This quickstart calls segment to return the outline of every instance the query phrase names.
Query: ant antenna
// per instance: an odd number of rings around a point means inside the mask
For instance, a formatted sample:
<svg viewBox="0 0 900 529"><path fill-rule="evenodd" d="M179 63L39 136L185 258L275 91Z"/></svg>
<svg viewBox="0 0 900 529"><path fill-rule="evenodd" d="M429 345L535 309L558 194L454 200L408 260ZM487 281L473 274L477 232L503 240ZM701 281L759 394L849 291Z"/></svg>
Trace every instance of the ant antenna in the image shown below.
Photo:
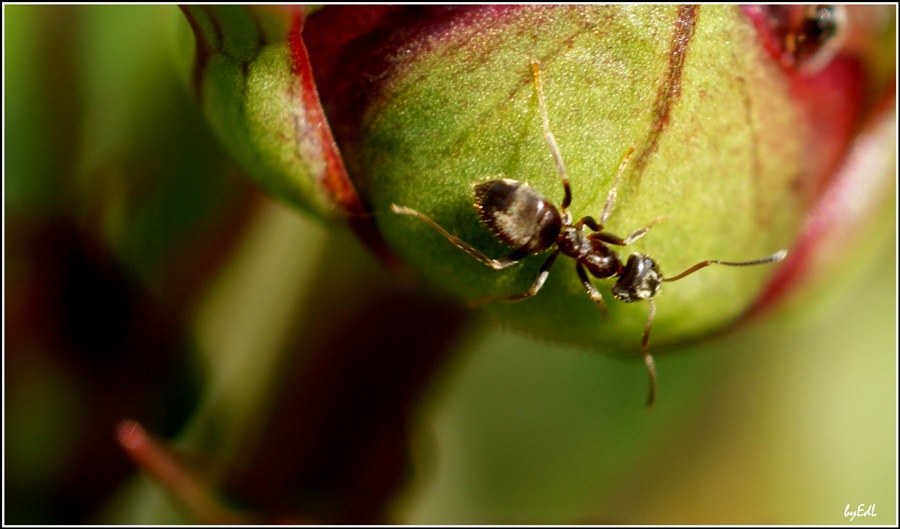
<svg viewBox="0 0 900 529"><path fill-rule="evenodd" d="M646 406L648 412L652 410L655 403L656 395L656 373L655 362L649 352L649 336L655 314L655 304L653 299L648 299L649 310L648 311L648 319L642 336L641 345L641 350L648 372L650 384Z"/></svg>
<svg viewBox="0 0 900 529"><path fill-rule="evenodd" d="M653 299L648 299L648 319L641 339L641 350L648 371L650 382L647 403L647 411L652 410L656 396L656 372L654 360L649 352L649 337L655 315L655 304ZM755 260L738 262L715 260L706 260L700 262L674 277L662 278L662 281L669 282L676 281L712 264L739 267L767 264L782 261L787 255L787 250L783 249L770 256Z"/></svg>
<svg viewBox="0 0 900 529"><path fill-rule="evenodd" d="M737 267L751 266L778 262L784 259L787 255L787 250L783 249L770 256L756 260L740 262L733 262L717 260L708 260L702 261L691 267L680 274L669 278L663 278L662 281L667 282L671 282L676 281L712 264L716 264Z"/></svg>

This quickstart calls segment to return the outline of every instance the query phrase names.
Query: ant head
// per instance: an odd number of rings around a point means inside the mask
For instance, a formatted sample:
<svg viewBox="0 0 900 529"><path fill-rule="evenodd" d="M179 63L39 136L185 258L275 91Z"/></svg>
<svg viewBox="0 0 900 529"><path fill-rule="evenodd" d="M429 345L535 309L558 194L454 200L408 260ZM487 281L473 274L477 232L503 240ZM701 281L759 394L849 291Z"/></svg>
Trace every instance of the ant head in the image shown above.
<svg viewBox="0 0 900 529"><path fill-rule="evenodd" d="M660 290L663 279L655 261L648 256L633 252L629 257L619 278L611 289L613 296L617 299L627 303L654 298Z"/></svg>

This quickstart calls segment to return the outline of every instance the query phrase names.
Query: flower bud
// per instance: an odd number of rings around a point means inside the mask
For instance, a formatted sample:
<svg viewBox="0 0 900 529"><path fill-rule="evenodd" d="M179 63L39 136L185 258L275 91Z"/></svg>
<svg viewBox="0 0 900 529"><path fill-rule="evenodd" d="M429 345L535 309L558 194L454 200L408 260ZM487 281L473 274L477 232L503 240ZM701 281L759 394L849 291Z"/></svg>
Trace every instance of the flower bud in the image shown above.
<svg viewBox="0 0 900 529"><path fill-rule="evenodd" d="M213 128L250 176L276 197L297 208L324 219L346 218L377 253L384 253L377 236L365 227L365 208L348 176L321 106L301 34L306 16L305 8L216 6L185 6L183 10L193 34L190 70L190 82Z"/></svg>
<svg viewBox="0 0 900 529"><path fill-rule="evenodd" d="M311 15L301 34L302 13L271 27L261 7L234 38L256 35L256 46L228 46L234 8L187 8L199 45L197 82L208 114L240 158L273 193L320 214L336 207L355 216L436 287L461 301L496 300L482 305L506 325L548 340L636 350L648 324L649 303L621 303L609 291L642 293L635 300L654 298L653 344L675 343L708 335L768 309L830 276L820 262L837 254L834 240L872 222L885 207L896 161L890 148L895 121L893 70L870 41L891 41L892 16L879 27L850 7L830 8L637 5L589 6L328 6ZM624 270L632 253L651 258L653 278ZM499 189L492 180L506 180L517 196L478 198L474 190ZM649 290L619 283L637 275L657 286ZM576 241L565 225L603 234ZM521 241L530 252L515 252L503 241ZM495 301L540 290L515 304ZM576 274L576 260L597 278ZM549 242L560 229L559 245Z"/></svg>
<svg viewBox="0 0 900 529"><path fill-rule="evenodd" d="M350 170L389 244L437 287L462 300L509 297L529 290L551 250L497 271L483 264L421 219L421 215L489 258L500 259L513 252L475 209L474 186L499 178L525 183L558 208L565 196L559 166L563 166L571 188L571 220L610 212L602 230L623 238L663 216L668 218L626 247L607 244L624 261L631 252L649 255L669 279L703 260L752 261L794 247L846 158L855 131L869 109L861 62L822 37L817 46L828 47L829 57L817 59L815 68L798 68L817 51L810 43L791 65L767 46L754 10L727 6L508 6L397 8L326 8L312 17L306 36L323 99ZM546 339L592 346L609 344L635 350L647 321L647 303L621 304L609 294L616 277L592 280L607 305L607 318L590 299L569 258L557 258L542 289L533 298L515 303L486 303L483 307L509 326ZM785 262L742 268L714 266L663 286L657 299L652 341L658 345L699 337L721 329L775 300L771 277L797 265L792 256ZM870 198L882 197L892 166L888 159L875 173ZM607 200L623 156L633 146L634 153L625 165L613 202ZM545 129L532 61L538 63L548 122ZM399 210L420 212L420 218L395 213ZM557 156L545 130L555 137Z"/></svg>

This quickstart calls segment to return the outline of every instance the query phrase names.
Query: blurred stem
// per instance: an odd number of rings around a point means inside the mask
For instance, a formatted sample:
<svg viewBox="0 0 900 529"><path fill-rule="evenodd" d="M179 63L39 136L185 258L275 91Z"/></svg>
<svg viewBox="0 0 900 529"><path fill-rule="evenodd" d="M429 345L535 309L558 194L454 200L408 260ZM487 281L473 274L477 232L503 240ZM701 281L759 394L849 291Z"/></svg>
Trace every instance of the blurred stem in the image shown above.
<svg viewBox="0 0 900 529"><path fill-rule="evenodd" d="M174 456L165 446L148 435L138 423L128 420L121 424L118 431L118 437L122 446L140 468L174 496L175 501L181 503L185 510L195 516L198 522L208 524L230 524L247 523L243 517L224 508L210 490L182 465L177 462Z"/></svg>
<svg viewBox="0 0 900 529"><path fill-rule="evenodd" d="M299 321L286 349L294 351L266 430L253 454L245 454L248 463L231 476L230 491L259 508L271 513L298 512L301 517L331 523L384 523L400 488L405 487L411 473L409 446L410 415L416 412L437 373L443 369L462 329L466 328L468 312L394 280L381 269L372 256L345 231L330 237L312 284L316 285L307 300L308 313Z"/></svg>
<svg viewBox="0 0 900 529"><path fill-rule="evenodd" d="M302 305L312 285L312 273L320 257L326 234L321 226L300 219L286 207L267 201L247 230L242 243L196 309L194 327L205 365L209 372L209 385L205 399L182 440L187 446L204 447L204 452L226 461L235 461L251 440L245 435L258 430L273 383L285 361L284 341L295 322L307 317L309 308ZM230 437L221 437L222 431L236 434Z"/></svg>
<svg viewBox="0 0 900 529"><path fill-rule="evenodd" d="M195 307L193 327L204 368L207 372L207 388L198 410L174 444L184 452L202 455L214 464L205 469L205 478L211 483L220 482L228 466L240 463L241 456L253 444L273 395L272 390L285 362L284 339L294 322L304 318L302 301L307 294L326 234L324 228L299 217L285 207L266 200L250 220L232 254ZM172 523L174 515L163 493L152 482L140 481L125 493L124 502L111 510L112 523Z"/></svg>
<svg viewBox="0 0 900 529"><path fill-rule="evenodd" d="M465 322L465 312L395 282L346 231L329 232L300 218L282 206L267 201L259 211L227 265L196 308L193 325L210 382L198 411L174 444L183 452L203 455L206 466L201 477L214 488L249 505L260 519L313 519L337 523L383 523L398 489L406 484L409 475L408 418L444 361L446 353ZM131 492L132 506L121 509L120 520L154 524L171 519L148 518L146 513L168 510L163 494L146 482Z"/></svg>

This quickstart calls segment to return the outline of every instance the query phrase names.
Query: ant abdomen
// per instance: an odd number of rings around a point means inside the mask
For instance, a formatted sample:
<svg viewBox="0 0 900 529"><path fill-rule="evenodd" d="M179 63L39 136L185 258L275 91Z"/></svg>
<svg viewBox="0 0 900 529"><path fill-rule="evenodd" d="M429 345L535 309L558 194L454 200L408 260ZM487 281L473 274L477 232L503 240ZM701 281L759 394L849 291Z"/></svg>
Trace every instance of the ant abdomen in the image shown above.
<svg viewBox="0 0 900 529"><path fill-rule="evenodd" d="M533 254L538 254L547 250L556 242L562 227L562 220L558 209L541 194L526 184L510 179L498 179L474 185L475 205L482 221L495 236L508 246Z"/></svg>

